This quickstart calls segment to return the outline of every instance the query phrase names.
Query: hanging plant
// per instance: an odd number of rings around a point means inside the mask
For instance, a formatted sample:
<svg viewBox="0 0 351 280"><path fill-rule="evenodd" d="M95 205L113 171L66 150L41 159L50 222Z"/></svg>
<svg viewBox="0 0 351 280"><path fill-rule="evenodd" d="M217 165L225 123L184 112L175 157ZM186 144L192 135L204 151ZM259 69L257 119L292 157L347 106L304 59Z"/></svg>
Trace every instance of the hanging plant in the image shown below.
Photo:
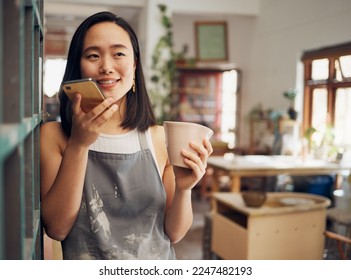
<svg viewBox="0 0 351 280"><path fill-rule="evenodd" d="M171 111L171 97L172 87L176 70L176 60L177 56L173 50L173 33L171 20L167 14L167 5L160 4L158 7L161 14L161 24L164 29L164 34L159 39L155 47L152 57L152 62L151 69L152 73L151 77L152 87L150 90L150 97L154 105L158 123L162 123L162 121L168 119Z"/></svg>
<svg viewBox="0 0 351 280"><path fill-rule="evenodd" d="M295 89L291 88L288 90L283 92L283 96L289 100L290 102L290 106L294 106L295 99L297 94L297 90Z"/></svg>

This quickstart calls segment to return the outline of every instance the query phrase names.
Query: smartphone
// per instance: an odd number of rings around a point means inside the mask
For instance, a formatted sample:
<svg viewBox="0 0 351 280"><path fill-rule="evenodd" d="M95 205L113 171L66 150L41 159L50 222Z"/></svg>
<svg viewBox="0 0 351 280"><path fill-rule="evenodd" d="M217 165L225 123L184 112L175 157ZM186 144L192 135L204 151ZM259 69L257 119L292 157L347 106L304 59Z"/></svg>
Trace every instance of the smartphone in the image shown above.
<svg viewBox="0 0 351 280"><path fill-rule="evenodd" d="M98 85L92 78L85 78L87 79L82 79L69 81L62 83L62 89L72 102L74 97L75 93L80 93L82 97L81 103L81 107L83 111L88 112L97 105L101 103L105 98L104 94L103 94Z"/></svg>

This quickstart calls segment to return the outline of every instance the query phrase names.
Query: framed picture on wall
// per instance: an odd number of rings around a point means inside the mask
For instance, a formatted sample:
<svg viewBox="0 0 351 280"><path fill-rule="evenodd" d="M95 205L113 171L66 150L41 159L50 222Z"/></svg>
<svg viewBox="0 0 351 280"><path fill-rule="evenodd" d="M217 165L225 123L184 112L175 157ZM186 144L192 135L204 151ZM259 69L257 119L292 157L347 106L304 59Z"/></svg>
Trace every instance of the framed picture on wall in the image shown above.
<svg viewBox="0 0 351 280"><path fill-rule="evenodd" d="M211 62L222 61L228 61L227 30L227 23L224 21L207 21L205 22L195 22L195 35L196 57L197 61Z"/></svg>

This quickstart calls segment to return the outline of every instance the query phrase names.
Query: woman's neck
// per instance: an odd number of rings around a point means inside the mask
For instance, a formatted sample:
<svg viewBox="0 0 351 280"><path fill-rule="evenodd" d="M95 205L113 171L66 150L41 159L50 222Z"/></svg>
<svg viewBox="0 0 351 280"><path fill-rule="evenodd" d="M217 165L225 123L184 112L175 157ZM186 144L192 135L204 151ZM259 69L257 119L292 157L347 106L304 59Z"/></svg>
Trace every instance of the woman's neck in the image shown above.
<svg viewBox="0 0 351 280"><path fill-rule="evenodd" d="M123 134L131 130L129 129L125 129L121 127L121 123L122 123L125 116L126 108L126 99L124 96L122 99L117 102L117 104L119 107L118 109L110 119L106 122L102 131L102 133L107 134Z"/></svg>

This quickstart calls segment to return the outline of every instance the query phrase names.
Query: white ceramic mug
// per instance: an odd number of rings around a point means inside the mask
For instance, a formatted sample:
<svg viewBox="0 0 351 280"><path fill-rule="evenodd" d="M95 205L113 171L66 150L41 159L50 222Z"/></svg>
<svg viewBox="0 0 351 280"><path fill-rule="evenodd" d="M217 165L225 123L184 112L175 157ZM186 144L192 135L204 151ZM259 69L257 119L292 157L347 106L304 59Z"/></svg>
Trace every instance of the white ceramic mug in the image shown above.
<svg viewBox="0 0 351 280"><path fill-rule="evenodd" d="M199 124L187 122L164 121L163 124L165 130L167 150L170 162L173 165L182 167L189 168L184 162L183 157L180 150L185 149L191 152L195 153L195 151L189 146L190 142L202 144L204 138L210 139L214 132L209 128L205 126Z"/></svg>

